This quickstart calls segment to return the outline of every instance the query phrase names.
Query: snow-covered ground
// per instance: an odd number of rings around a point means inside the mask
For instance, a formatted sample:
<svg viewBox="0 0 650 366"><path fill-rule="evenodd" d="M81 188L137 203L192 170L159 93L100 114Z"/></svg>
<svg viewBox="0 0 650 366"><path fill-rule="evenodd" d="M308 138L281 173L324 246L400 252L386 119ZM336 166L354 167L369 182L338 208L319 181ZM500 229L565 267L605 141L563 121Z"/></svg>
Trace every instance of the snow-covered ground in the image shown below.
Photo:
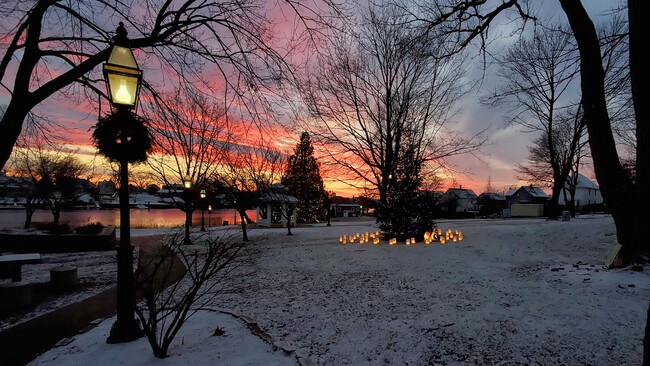
<svg viewBox="0 0 650 366"><path fill-rule="evenodd" d="M374 230L372 223L315 228L296 228L292 237L283 236L284 231L259 229L252 232L261 251L255 274L242 280L251 285L250 291L220 299L218 305L248 314L273 336L307 350L318 363L328 365L361 364L412 365L432 364L461 365L497 364L636 365L641 363L643 330L650 291L650 278L647 272L634 272L627 269L604 271L602 267L607 254L616 241L612 218L603 216L583 216L569 222L547 221L540 219L479 220L439 222L439 227L463 230L465 241L443 245L396 246L363 244L341 245L337 240L340 235Z"/></svg>
<svg viewBox="0 0 650 366"><path fill-rule="evenodd" d="M257 256L249 275L236 279L247 291L223 295L214 300L212 306L231 309L251 317L276 340L284 341L307 351L313 360L323 365L495 365L626 365L641 365L643 330L650 291L650 275L646 272L634 272L629 269L603 270L604 259L616 241L614 224L609 216L582 216L567 222L531 219L442 221L438 227L463 230L465 240L458 243L407 246L403 244L395 246L365 244L340 245L339 235L376 230L373 221L334 222L332 226L317 225L293 228L293 236L286 236L286 229L256 229L249 232ZM198 364L210 364L221 351L249 352L229 342L216 341L202 346L198 345L220 320L201 319L195 330L176 340L175 354L184 354ZM55 364L100 364L89 342L103 345L106 336L99 327L67 346L56 349ZM123 346L118 353L153 361L141 348ZM255 361L251 364L269 364L270 360ZM53 358L47 353L39 359ZM73 352L75 359L67 358Z"/></svg>
<svg viewBox="0 0 650 366"><path fill-rule="evenodd" d="M114 318L103 321L98 327L87 333L78 335L74 342L65 347L58 347L39 357L30 364L35 365L146 365L150 364L163 365L258 365L273 366L296 365L296 359L287 355L280 349L275 349L251 333L244 322L227 314L208 310L198 312L188 320L177 336L180 341L170 349L170 357L161 360L154 357L146 339L142 338L126 344L106 344L106 339L115 320ZM218 328L223 331L223 335L215 336L213 332Z"/></svg>

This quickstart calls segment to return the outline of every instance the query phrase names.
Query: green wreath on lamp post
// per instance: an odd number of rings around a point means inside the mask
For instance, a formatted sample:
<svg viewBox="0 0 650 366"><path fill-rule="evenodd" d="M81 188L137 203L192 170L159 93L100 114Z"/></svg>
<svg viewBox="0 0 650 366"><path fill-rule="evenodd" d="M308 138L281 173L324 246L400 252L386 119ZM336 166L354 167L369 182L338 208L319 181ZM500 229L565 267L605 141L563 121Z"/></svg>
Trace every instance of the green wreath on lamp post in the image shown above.
<svg viewBox="0 0 650 366"><path fill-rule="evenodd" d="M128 110L118 109L117 111L99 119L94 129L92 136L94 144L102 154L112 161L116 162L120 162L126 151L126 158L129 163L137 163L146 161L147 155L152 150L152 137L145 124L145 120ZM121 133L124 128L126 131L126 142L121 141ZM122 146L122 143L126 143L126 148Z"/></svg>

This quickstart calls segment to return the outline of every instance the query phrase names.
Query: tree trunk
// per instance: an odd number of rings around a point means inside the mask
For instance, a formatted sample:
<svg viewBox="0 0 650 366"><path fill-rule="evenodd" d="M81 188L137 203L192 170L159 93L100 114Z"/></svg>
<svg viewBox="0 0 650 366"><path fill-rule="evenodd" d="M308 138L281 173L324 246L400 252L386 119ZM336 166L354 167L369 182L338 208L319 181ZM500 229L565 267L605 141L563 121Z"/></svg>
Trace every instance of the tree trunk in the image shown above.
<svg viewBox="0 0 650 366"><path fill-rule="evenodd" d="M287 224L287 228L288 230L287 235L292 235L291 228L292 224L291 220L293 211L293 208L289 206L287 206L286 210Z"/></svg>
<svg viewBox="0 0 650 366"><path fill-rule="evenodd" d="M53 223L55 227L59 225L60 219L60 207L55 207L53 211Z"/></svg>
<svg viewBox="0 0 650 366"><path fill-rule="evenodd" d="M649 31L647 26L644 22L648 12L647 1L637 0L628 0L629 48L629 52L632 98L635 113L637 149L636 154L636 198L640 204L636 203L636 227L635 238L638 242L639 252L648 252L648 241L644 242L642 238L642 228L650 221L650 214L644 205L650 197L648 190L649 179L648 175L650 160L648 148L650 143L650 129L648 125L650 117L650 107L648 103L648 82L650 82L650 72L648 65L650 65L650 57L645 49ZM644 342L643 365L650 365L650 305L649 303L646 319Z"/></svg>
<svg viewBox="0 0 650 366"><path fill-rule="evenodd" d="M189 208L187 208L185 212L186 216L185 221L185 236L184 240L185 244L189 244L191 243L190 236L190 228L192 224L192 215L193 211Z"/></svg>
<svg viewBox="0 0 650 366"><path fill-rule="evenodd" d="M26 211L24 227L25 229L29 228L32 222L32 218L36 208L36 206L33 200L29 197L27 197L26 205L25 207Z"/></svg>
<svg viewBox="0 0 650 366"><path fill-rule="evenodd" d="M287 235L292 235L291 228L291 220L289 219L287 223L287 228L288 230Z"/></svg>
<svg viewBox="0 0 650 366"><path fill-rule="evenodd" d="M23 106L19 105L21 103L13 103L17 98L14 96L6 109L4 114L0 120L0 167L4 167L12 152L15 144L22 130L23 123L29 110Z"/></svg>
<svg viewBox="0 0 650 366"><path fill-rule="evenodd" d="M247 234L247 229L246 225L247 219L246 221L247 217L245 211L238 211L240 215L242 231L243 236L242 239L245 242L249 240Z"/></svg>
<svg viewBox="0 0 650 366"><path fill-rule="evenodd" d="M650 341L650 301L649 303L648 308L646 316L646 321L644 339L643 365L646 366L650 366L650 345L648 344Z"/></svg>
<svg viewBox="0 0 650 366"><path fill-rule="evenodd" d="M564 182L566 182L566 176L563 181L561 177L554 179L552 190L551 200L549 206L548 219L553 220L557 220L559 213L559 198L561 193L564 186Z"/></svg>
<svg viewBox="0 0 650 366"><path fill-rule="evenodd" d="M560 0L561 5L568 19L576 40L580 55L582 103L589 137L589 142L596 175L604 200L609 208L616 225L618 241L623 247L620 253L624 260L630 262L640 251L640 243L636 240L634 219L635 203L640 198L634 196L634 186L621 165L616 148L606 104L604 82L605 73L602 66L599 40L593 23L579 0Z"/></svg>
<svg viewBox="0 0 650 366"><path fill-rule="evenodd" d="M644 207L650 198L649 188L650 184L649 172L650 168L650 110L648 86L650 82L650 57L645 49L650 31L645 22L649 10L647 1L637 0L628 0L629 42L629 52L632 99L634 107L636 124L636 176L635 189L632 194L635 198L634 202L636 226L635 238L637 242L639 252L647 253L650 247L650 242L643 239L643 227L650 222L650 211Z"/></svg>

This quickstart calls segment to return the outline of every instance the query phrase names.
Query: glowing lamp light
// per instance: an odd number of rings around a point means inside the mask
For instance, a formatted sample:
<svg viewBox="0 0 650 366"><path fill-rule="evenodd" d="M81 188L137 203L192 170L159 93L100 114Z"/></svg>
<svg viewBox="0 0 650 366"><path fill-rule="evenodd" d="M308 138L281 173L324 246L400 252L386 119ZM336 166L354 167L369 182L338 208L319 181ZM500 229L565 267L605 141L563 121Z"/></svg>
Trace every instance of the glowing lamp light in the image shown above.
<svg viewBox="0 0 650 366"><path fill-rule="evenodd" d="M192 181L190 176L188 175L186 175L183 180L183 187L186 189L191 189L192 187Z"/></svg>
<svg viewBox="0 0 650 366"><path fill-rule="evenodd" d="M408 247L411 243L411 240L410 239L406 239L406 244Z"/></svg>
<svg viewBox="0 0 650 366"><path fill-rule="evenodd" d="M133 99L126 86L126 80L124 79L120 79L120 86L118 90L115 94L114 99L117 103L122 104L131 104Z"/></svg>
<svg viewBox="0 0 650 366"><path fill-rule="evenodd" d="M206 192L203 188L200 192L200 197L201 199L205 199L206 197Z"/></svg>
<svg viewBox="0 0 650 366"><path fill-rule="evenodd" d="M373 244L376 245L378 245L380 242L379 238L375 237L373 240Z"/></svg>

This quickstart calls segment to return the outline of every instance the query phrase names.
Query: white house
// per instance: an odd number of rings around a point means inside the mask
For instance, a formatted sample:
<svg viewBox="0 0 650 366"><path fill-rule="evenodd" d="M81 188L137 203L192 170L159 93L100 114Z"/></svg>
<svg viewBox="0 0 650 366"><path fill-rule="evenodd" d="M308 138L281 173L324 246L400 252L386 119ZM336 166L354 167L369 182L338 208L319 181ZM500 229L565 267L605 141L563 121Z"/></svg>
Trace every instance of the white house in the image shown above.
<svg viewBox="0 0 650 366"><path fill-rule="evenodd" d="M461 188L450 188L445 192L441 198L442 208L443 211L458 212L456 213L465 212L469 212L478 210L476 203L478 197L471 189L465 189Z"/></svg>
<svg viewBox="0 0 650 366"><path fill-rule="evenodd" d="M578 209L586 205L603 204L603 199L598 185L582 174L578 174L575 195L575 207ZM568 182L560 194L559 201L560 205L566 205L565 196L566 193L566 200L571 200L571 196L568 187ZM571 180L572 176L568 179Z"/></svg>

